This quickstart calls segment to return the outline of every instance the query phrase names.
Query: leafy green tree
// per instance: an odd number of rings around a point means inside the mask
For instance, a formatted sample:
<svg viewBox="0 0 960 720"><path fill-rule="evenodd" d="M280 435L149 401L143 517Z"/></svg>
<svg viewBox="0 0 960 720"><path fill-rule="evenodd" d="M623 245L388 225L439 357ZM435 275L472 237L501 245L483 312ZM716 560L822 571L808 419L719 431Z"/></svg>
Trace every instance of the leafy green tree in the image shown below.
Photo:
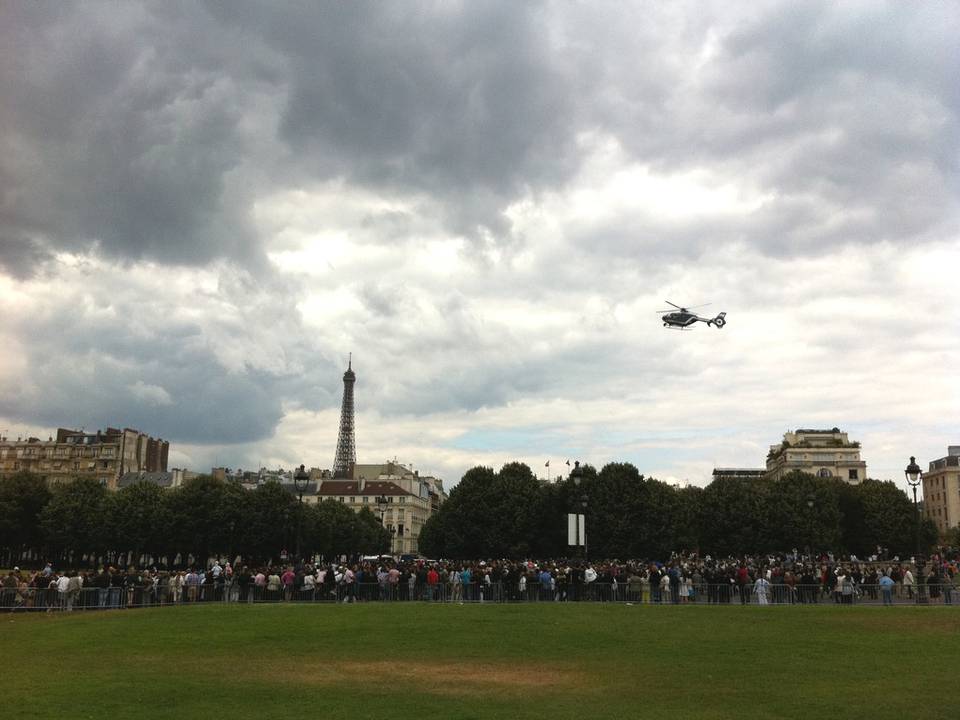
<svg viewBox="0 0 960 720"><path fill-rule="evenodd" d="M838 549L842 534L841 523L842 517L839 504L839 495L845 483L833 478L821 478L797 471L793 471L768 484L767 513L763 537L765 549L804 549L808 547L813 551L829 549Z"/></svg>
<svg viewBox="0 0 960 720"><path fill-rule="evenodd" d="M170 521L169 507L165 497L167 491L153 483L139 482L107 495L104 505L104 517L110 549L124 553L132 550L135 564L142 553L147 553L155 557L161 556L172 548L169 537Z"/></svg>
<svg viewBox="0 0 960 720"><path fill-rule="evenodd" d="M446 521L449 516L442 508L439 512L432 514L422 526L418 540L418 546L421 553L427 557L438 558L448 557L446 550Z"/></svg>
<svg viewBox="0 0 960 720"><path fill-rule="evenodd" d="M171 513L171 543L185 562L188 555L193 555L197 563L205 563L210 555L223 548L216 547L222 535L214 519L223 497L225 483L208 475L204 475L186 481L180 487L169 491L168 506Z"/></svg>
<svg viewBox="0 0 960 720"><path fill-rule="evenodd" d="M676 491L678 503L675 524L675 533L676 549L688 551L699 549L700 543L700 533L699 520L702 502L703 488L695 486L681 488Z"/></svg>
<svg viewBox="0 0 960 720"><path fill-rule="evenodd" d="M890 481L880 481L869 479L855 487L860 500L859 506L862 511L862 532L856 537L850 537L850 550L861 556L872 554L878 546L889 548L892 553L904 557L913 554L915 543L915 511L912 502L903 491Z"/></svg>
<svg viewBox="0 0 960 720"><path fill-rule="evenodd" d="M588 550L594 557L610 557L622 552L632 554L632 550L645 541L639 535L643 526L643 518L639 517L643 510L644 490L642 477L634 466L628 463L610 463L603 467L595 478L585 478L581 485L582 494L587 498L586 517L586 530Z"/></svg>
<svg viewBox="0 0 960 720"><path fill-rule="evenodd" d="M40 513L40 523L51 548L59 559L77 562L84 553L99 555L107 548L107 526L104 522L108 490L93 478L78 478L73 481L56 486L52 492L50 500Z"/></svg>
<svg viewBox="0 0 960 720"><path fill-rule="evenodd" d="M43 542L43 536L39 515L52 496L46 482L40 476L27 472L20 472L0 481L0 549L6 548L10 553L11 558L19 557L20 552L29 549L39 550Z"/></svg>
<svg viewBox="0 0 960 720"><path fill-rule="evenodd" d="M767 525L767 506L770 492L767 483L737 478L719 478L708 485L701 495L699 528L700 527L701 552L716 555L736 555L770 550L766 545Z"/></svg>
<svg viewBox="0 0 960 720"><path fill-rule="evenodd" d="M317 506L316 510L318 514L316 548L325 558L332 559L344 555L348 556L357 553L360 540L357 536L356 521L356 513L348 507L334 500L330 499L324 501Z"/></svg>
<svg viewBox="0 0 960 720"><path fill-rule="evenodd" d="M246 551L261 559L266 559L279 556L281 550L285 549L292 553L294 548L297 518L297 501L279 482L266 482L249 493L249 515L244 535L244 547Z"/></svg>
<svg viewBox="0 0 960 720"><path fill-rule="evenodd" d="M476 467L466 472L458 485L451 490L449 497L439 511L441 517L433 523L444 529L439 542L430 541L428 532L428 542L432 545L431 550L443 557L477 557L486 556L485 550L492 546L495 517L496 474L492 468Z"/></svg>
<svg viewBox="0 0 960 720"><path fill-rule="evenodd" d="M210 519L212 525L210 539L212 548L218 553L224 553L231 560L237 555L249 556L248 548L253 542L249 536L250 530L254 526L253 493L245 489L239 482L231 480L224 483L221 491L220 500Z"/></svg>
<svg viewBox="0 0 960 720"><path fill-rule="evenodd" d="M389 550L391 538L389 531L382 525L378 517L373 513L369 507L363 507L359 512L355 513L354 523L356 540L356 551L365 554L376 554L385 553Z"/></svg>

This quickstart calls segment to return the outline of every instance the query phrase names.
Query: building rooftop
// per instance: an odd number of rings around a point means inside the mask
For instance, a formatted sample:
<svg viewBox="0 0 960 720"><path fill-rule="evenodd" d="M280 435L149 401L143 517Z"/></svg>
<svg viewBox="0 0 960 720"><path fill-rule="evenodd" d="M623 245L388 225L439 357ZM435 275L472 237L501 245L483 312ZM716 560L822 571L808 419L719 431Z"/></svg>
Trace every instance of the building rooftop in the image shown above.
<svg viewBox="0 0 960 720"><path fill-rule="evenodd" d="M337 496L356 495L360 496L399 495L412 495L393 482L385 481L368 481L364 483L363 490L359 490L359 481L327 480L322 483L318 494L326 496Z"/></svg>

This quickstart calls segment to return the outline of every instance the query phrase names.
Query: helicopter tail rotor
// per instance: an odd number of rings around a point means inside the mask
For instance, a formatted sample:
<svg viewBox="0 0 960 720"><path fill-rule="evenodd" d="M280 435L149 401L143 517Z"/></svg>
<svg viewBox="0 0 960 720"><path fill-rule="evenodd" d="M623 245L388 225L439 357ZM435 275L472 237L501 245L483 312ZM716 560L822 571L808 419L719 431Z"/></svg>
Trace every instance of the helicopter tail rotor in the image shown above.
<svg viewBox="0 0 960 720"><path fill-rule="evenodd" d="M726 323L725 317L726 313L721 311L718 316L712 319L708 324L715 325L718 329L722 329Z"/></svg>

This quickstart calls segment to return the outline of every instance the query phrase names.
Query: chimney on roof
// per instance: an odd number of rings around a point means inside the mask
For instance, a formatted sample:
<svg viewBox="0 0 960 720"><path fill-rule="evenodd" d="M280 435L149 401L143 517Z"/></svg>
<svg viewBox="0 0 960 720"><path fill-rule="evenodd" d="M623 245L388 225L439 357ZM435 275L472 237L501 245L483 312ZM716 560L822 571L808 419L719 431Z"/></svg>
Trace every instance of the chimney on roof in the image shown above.
<svg viewBox="0 0 960 720"><path fill-rule="evenodd" d="M364 491L366 483L365 478L362 474L359 478L357 486L358 493L362 493Z"/></svg>

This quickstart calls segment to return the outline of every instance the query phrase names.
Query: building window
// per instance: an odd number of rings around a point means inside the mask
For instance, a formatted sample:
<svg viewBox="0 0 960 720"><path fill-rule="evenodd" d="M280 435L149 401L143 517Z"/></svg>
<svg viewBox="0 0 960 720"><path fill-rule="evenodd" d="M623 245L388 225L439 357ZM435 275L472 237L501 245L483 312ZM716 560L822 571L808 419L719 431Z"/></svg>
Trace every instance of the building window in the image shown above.
<svg viewBox="0 0 960 720"><path fill-rule="evenodd" d="M344 497L339 497L338 499L340 503L344 503L345 500Z"/></svg>
<svg viewBox="0 0 960 720"><path fill-rule="evenodd" d="M350 496L349 500L351 504L355 503L355 496Z"/></svg>
<svg viewBox="0 0 960 720"><path fill-rule="evenodd" d="M826 468L821 468L817 473L819 477L823 478L827 478L832 477L832 473L830 469Z"/></svg>
<svg viewBox="0 0 960 720"><path fill-rule="evenodd" d="M399 503L402 504L406 503L405 502L405 497L403 496L402 495L399 499Z"/></svg>
<svg viewBox="0 0 960 720"><path fill-rule="evenodd" d="M858 478L858 470L856 469L849 469L848 474L848 479L853 480L857 480Z"/></svg>
<svg viewBox="0 0 960 720"><path fill-rule="evenodd" d="M369 496L364 496L363 498L363 502L364 504L368 504L369 502Z"/></svg>

